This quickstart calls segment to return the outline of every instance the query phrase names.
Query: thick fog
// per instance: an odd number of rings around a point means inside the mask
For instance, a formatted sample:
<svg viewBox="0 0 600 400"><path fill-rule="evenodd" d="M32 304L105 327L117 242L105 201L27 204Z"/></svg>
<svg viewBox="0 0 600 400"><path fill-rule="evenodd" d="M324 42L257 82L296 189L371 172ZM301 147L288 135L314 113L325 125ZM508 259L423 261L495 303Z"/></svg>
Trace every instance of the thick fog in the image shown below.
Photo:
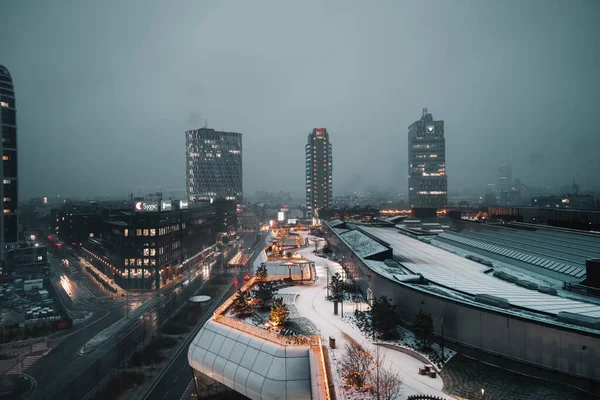
<svg viewBox="0 0 600 400"><path fill-rule="evenodd" d="M600 44L600 2L591 0L431 1L174 1L3 1L0 5L0 63L9 69L14 79L17 100L21 196L97 196L138 187L185 188L184 131L203 126L244 133L244 192L283 190L304 193L304 143L314 127L327 127L334 148L334 195L367 188L407 191L407 127L421 116L421 109L426 106L436 119L445 120L449 190L495 182L499 164L512 163L513 176L531 185L559 185L576 179L582 188L599 189Z"/></svg>

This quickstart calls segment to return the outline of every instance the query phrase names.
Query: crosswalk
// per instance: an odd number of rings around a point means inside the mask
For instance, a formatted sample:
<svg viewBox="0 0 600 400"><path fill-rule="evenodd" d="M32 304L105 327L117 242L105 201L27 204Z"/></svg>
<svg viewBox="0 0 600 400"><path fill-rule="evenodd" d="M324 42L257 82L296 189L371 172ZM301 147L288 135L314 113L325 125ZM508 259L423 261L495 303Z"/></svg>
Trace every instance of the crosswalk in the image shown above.
<svg viewBox="0 0 600 400"><path fill-rule="evenodd" d="M36 356L27 356L16 364L13 368L8 371L7 370L7 374L20 374L25 372L34 364L41 358L45 355L38 355Z"/></svg>

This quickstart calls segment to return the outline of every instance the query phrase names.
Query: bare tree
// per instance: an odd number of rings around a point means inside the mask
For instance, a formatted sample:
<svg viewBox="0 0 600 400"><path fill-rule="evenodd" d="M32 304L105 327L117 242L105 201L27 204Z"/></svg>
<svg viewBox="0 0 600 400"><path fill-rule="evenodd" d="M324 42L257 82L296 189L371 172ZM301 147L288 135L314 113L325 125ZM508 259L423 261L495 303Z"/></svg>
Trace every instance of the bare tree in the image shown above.
<svg viewBox="0 0 600 400"><path fill-rule="evenodd" d="M388 369L385 366L386 359L383 351L380 346L376 346L375 350L371 353L373 354L371 371L369 377L369 381L371 385L371 389L375 399L380 400L394 400L400 395L402 388L402 379L399 374Z"/></svg>
<svg viewBox="0 0 600 400"><path fill-rule="evenodd" d="M345 354L342 359L342 374L346 385L359 389L362 389L368 387L371 370L373 362L373 353L364 349L364 348L354 341L349 341L351 342L345 345Z"/></svg>

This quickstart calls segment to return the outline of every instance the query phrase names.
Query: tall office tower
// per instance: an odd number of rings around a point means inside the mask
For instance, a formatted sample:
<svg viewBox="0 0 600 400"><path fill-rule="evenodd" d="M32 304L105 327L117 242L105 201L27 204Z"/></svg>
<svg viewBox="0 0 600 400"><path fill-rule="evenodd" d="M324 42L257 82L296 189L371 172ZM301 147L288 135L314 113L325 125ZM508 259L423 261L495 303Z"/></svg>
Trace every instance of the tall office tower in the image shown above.
<svg viewBox="0 0 600 400"><path fill-rule="evenodd" d="M409 202L413 208L437 208L445 206L447 202L446 151L444 132L444 121L434 121L432 115L424 107L421 119L409 126L408 143L409 173Z"/></svg>
<svg viewBox="0 0 600 400"><path fill-rule="evenodd" d="M215 199L236 200L238 211L240 214L243 197L242 148L242 133L223 132L204 127L200 129L186 131L186 185L187 197L190 202Z"/></svg>
<svg viewBox="0 0 600 400"><path fill-rule="evenodd" d="M512 170L511 165L501 165L498 170L498 191L510 191L512 188Z"/></svg>
<svg viewBox="0 0 600 400"><path fill-rule="evenodd" d="M19 228L17 208L18 200L17 161L17 135L16 112L14 89L12 79L8 69L0 64L0 126L2 133L2 140L0 149L2 154L2 166L0 173L3 183L0 195L0 207L3 211L0 221L0 261L4 263L6 251L6 248L16 245L19 240Z"/></svg>
<svg viewBox="0 0 600 400"><path fill-rule="evenodd" d="M505 205L509 204L511 199L512 185L512 170L511 165L501 165L498 170L498 184L497 188L499 195L499 199L500 205Z"/></svg>
<svg viewBox="0 0 600 400"><path fill-rule="evenodd" d="M318 210L326 208L332 204L332 147L327 130L324 128L315 128L308 136L308 142L305 147L306 173L306 204L308 217L318 218Z"/></svg>

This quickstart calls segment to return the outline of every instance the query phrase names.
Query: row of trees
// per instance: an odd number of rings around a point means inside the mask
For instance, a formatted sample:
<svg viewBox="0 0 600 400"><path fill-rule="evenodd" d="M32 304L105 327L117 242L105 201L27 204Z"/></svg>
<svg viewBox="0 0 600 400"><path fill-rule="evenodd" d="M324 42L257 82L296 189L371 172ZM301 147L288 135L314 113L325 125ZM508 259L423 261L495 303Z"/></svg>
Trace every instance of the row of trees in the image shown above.
<svg viewBox="0 0 600 400"><path fill-rule="evenodd" d="M381 400L392 400L398 397L402 389L402 380L399 374L384 367L385 357L379 345L373 350L366 350L356 342L351 342L345 345L345 354L342 359L342 375L346 385L361 390L369 390L372 394L374 398Z"/></svg>

